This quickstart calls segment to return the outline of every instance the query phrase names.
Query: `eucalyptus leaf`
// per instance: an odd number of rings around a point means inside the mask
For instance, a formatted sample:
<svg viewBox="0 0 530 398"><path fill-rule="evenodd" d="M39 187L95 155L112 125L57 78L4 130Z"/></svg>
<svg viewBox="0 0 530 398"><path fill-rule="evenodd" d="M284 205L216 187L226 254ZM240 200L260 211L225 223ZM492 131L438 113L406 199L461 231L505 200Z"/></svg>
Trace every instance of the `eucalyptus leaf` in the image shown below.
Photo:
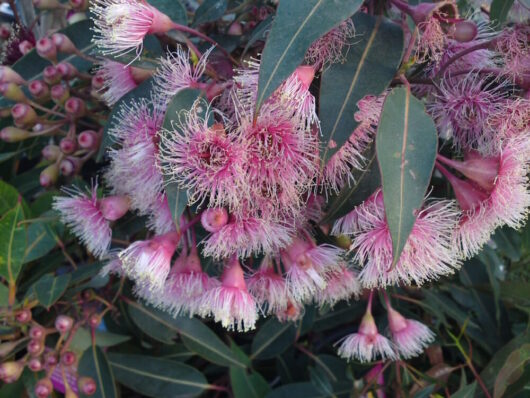
<svg viewBox="0 0 530 398"><path fill-rule="evenodd" d="M70 279L70 274L64 274L56 277L51 274L46 274L37 281L33 286L34 294L41 305L48 309L60 298L68 286Z"/></svg>
<svg viewBox="0 0 530 398"><path fill-rule="evenodd" d="M193 24L195 26L205 23L209 22L214 21L222 17L227 9L227 0L204 0L195 13Z"/></svg>
<svg viewBox="0 0 530 398"><path fill-rule="evenodd" d="M19 223L24 219L21 202L18 202L13 209L6 212L0 220L0 276L4 277L10 285L15 285L18 276L22 269L23 262L27 241L26 230L24 225Z"/></svg>
<svg viewBox="0 0 530 398"><path fill-rule="evenodd" d="M282 323L275 319L271 318L261 325L252 342L251 349L251 359L270 359L284 352L290 345L294 343L296 335L296 328L294 324L287 322Z"/></svg>
<svg viewBox="0 0 530 398"><path fill-rule="evenodd" d="M114 378L113 372L109 364L106 354L97 346L93 345L86 349L80 358L77 370L79 377L91 377L96 383L97 388L94 394L89 396L93 398L118 398L118 393ZM80 395L82 398L89 397L80 391Z"/></svg>
<svg viewBox="0 0 530 398"><path fill-rule="evenodd" d="M493 22L494 26L500 27L506 20L509 12L513 5L514 0L492 0L490 8L490 20Z"/></svg>

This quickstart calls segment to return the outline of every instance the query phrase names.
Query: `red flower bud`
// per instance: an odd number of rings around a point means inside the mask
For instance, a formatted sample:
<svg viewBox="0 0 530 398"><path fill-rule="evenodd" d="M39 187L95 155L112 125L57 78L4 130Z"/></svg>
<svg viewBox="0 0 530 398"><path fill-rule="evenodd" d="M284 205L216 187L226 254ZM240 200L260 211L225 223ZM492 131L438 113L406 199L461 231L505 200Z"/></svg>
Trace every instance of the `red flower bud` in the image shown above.
<svg viewBox="0 0 530 398"><path fill-rule="evenodd" d="M65 103L64 107L67 114L77 117L82 117L85 113L86 110L84 101L82 99L75 97L70 97Z"/></svg>
<svg viewBox="0 0 530 398"><path fill-rule="evenodd" d="M77 142L73 139L66 137L61 140L59 145L61 150L64 154L72 154L77 148Z"/></svg>
<svg viewBox="0 0 530 398"><path fill-rule="evenodd" d="M57 165L56 164L52 164L43 170L40 175L39 180L41 186L45 187L49 187L53 185L57 180L59 173L59 169Z"/></svg>
<svg viewBox="0 0 530 398"><path fill-rule="evenodd" d="M78 380L78 385L79 391L88 396L93 395L96 391L97 387L96 383L93 378L87 377L80 377Z"/></svg>
<svg viewBox="0 0 530 398"><path fill-rule="evenodd" d="M3 141L10 142L17 142L22 141L26 139L30 136L30 132L26 130L21 129L14 127L6 127L0 131L0 137Z"/></svg>
<svg viewBox="0 0 530 398"><path fill-rule="evenodd" d="M26 84L26 81L16 72L11 68L8 66L0 66L0 82L3 83L14 83L20 85Z"/></svg>
<svg viewBox="0 0 530 398"><path fill-rule="evenodd" d="M37 41L36 46L37 53L43 58L49 60L54 63L57 61L57 49L55 44L51 38L47 37L43 37Z"/></svg>
<svg viewBox="0 0 530 398"><path fill-rule="evenodd" d="M18 48L19 46L19 51L24 55L30 52L34 47L34 46L31 42L27 40L23 40L23 41L19 43Z"/></svg>
<svg viewBox="0 0 530 398"><path fill-rule="evenodd" d="M54 85L51 89L51 96L53 101L58 104L64 104L69 97L70 96L69 89L65 86L61 84L56 84L58 85Z"/></svg>
<svg viewBox="0 0 530 398"><path fill-rule="evenodd" d="M449 35L457 41L463 43L472 41L476 37L478 33L478 29L476 24L473 21L467 20L457 22L449 28Z"/></svg>
<svg viewBox="0 0 530 398"><path fill-rule="evenodd" d="M20 376L24 368L24 367L20 362L16 361L3 362L5 363L0 364L0 379L6 383L12 383L16 381Z"/></svg>
<svg viewBox="0 0 530 398"><path fill-rule="evenodd" d="M77 76L78 72L77 68L74 67L71 63L67 62L60 62L56 67L56 68L58 72L64 80L70 80Z"/></svg>
<svg viewBox="0 0 530 398"><path fill-rule="evenodd" d="M47 398L53 391L53 385L50 379L46 378L42 379L37 382L34 390L35 394L38 398Z"/></svg>
<svg viewBox="0 0 530 398"><path fill-rule="evenodd" d="M76 360L76 354L71 351L67 351L63 353L61 357L61 363L66 366L70 366L74 364Z"/></svg>
<svg viewBox="0 0 530 398"><path fill-rule="evenodd" d="M72 318L68 316L64 315L59 315L56 319L55 324L55 328L62 334L63 334L69 331L72 327L74 322Z"/></svg>
<svg viewBox="0 0 530 398"><path fill-rule="evenodd" d="M58 51L61 52L71 54L76 52L76 48L72 41L65 35L61 33L54 33L51 37Z"/></svg>
<svg viewBox="0 0 530 398"><path fill-rule="evenodd" d="M50 351L44 355L44 361L47 366L50 367L54 366L58 364L58 359L56 354L55 351Z"/></svg>
<svg viewBox="0 0 530 398"><path fill-rule="evenodd" d="M18 311L15 316L16 321L23 324L28 323L32 318L32 314L30 310L28 309L23 309L19 311Z"/></svg>
<svg viewBox="0 0 530 398"><path fill-rule="evenodd" d="M41 326L37 325L36 325L31 327L29 333L29 337L32 339L42 339L45 335L44 329Z"/></svg>
<svg viewBox="0 0 530 398"><path fill-rule="evenodd" d="M45 82L51 85L60 82L61 78L60 74L55 66L47 66L46 68L45 66L43 73L43 77Z"/></svg>
<svg viewBox="0 0 530 398"><path fill-rule="evenodd" d="M28 88L32 96L36 99L43 99L49 97L50 90L49 89L48 85L42 81L38 80L33 80L35 81L30 82Z"/></svg>
<svg viewBox="0 0 530 398"><path fill-rule="evenodd" d="M4 96L6 99L17 102L22 102L26 100L26 96L18 85L14 83L1 83L0 86L0 94Z"/></svg>
<svg viewBox="0 0 530 398"><path fill-rule="evenodd" d="M36 123L37 119L37 115L32 107L24 103L18 103L11 108L11 114L14 120L15 125L21 127L28 126L32 126Z"/></svg>
<svg viewBox="0 0 530 398"><path fill-rule="evenodd" d="M61 152L60 147L56 145L48 145L42 149L42 155L46 160L51 161L55 161L59 156Z"/></svg>
<svg viewBox="0 0 530 398"><path fill-rule="evenodd" d="M94 150L98 148L99 146L99 139L100 137L95 131L91 130L86 130L82 132L77 136L77 141L80 147L84 149Z"/></svg>
<svg viewBox="0 0 530 398"><path fill-rule="evenodd" d="M66 157L68 158L62 160L59 167L61 174L68 177L74 175L78 173L81 167L81 161L79 158L73 157Z"/></svg>
<svg viewBox="0 0 530 398"><path fill-rule="evenodd" d="M44 349L44 345L42 339L36 340L38 339L33 339L28 343L27 348L28 353L32 356L39 356L43 353Z"/></svg>
<svg viewBox="0 0 530 398"><path fill-rule="evenodd" d="M40 372L38 371L42 370L43 366L41 359L37 358L31 358L28 362L28 367L31 371L36 372Z"/></svg>
<svg viewBox="0 0 530 398"><path fill-rule="evenodd" d="M110 221L114 221L120 218L128 211L130 202L128 198L124 196L110 196L99 200L99 208L104 218Z"/></svg>

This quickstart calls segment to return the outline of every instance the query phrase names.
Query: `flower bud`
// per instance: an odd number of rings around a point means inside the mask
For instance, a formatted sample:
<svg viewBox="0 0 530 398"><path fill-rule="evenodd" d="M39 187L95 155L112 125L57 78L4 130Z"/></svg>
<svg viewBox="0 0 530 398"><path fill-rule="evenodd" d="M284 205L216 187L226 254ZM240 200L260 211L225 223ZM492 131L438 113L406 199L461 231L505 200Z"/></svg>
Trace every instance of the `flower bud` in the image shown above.
<svg viewBox="0 0 530 398"><path fill-rule="evenodd" d="M54 366L58 364L58 359L56 354L55 351L49 351L51 352L47 352L44 356L44 361L46 366L50 367Z"/></svg>
<svg viewBox="0 0 530 398"><path fill-rule="evenodd" d="M91 328L97 328L101 322L101 317L97 314L92 314L89 318L88 323Z"/></svg>
<svg viewBox="0 0 530 398"><path fill-rule="evenodd" d="M26 100L26 96L18 85L14 83L1 83L0 86L0 94L3 95L6 99L17 102L23 102Z"/></svg>
<svg viewBox="0 0 530 398"><path fill-rule="evenodd" d="M30 310L28 309L23 309L21 310L16 312L15 317L16 321L22 324L28 323L32 318L32 314Z"/></svg>
<svg viewBox="0 0 530 398"><path fill-rule="evenodd" d="M230 26L228 30L228 34L230 35L237 36L241 36L243 33L243 28L240 22L237 21L233 23Z"/></svg>
<svg viewBox="0 0 530 398"><path fill-rule="evenodd" d="M31 358L28 362L28 364L27 365L30 370L34 372L39 372L41 369L42 371L43 366L42 362L40 358Z"/></svg>
<svg viewBox="0 0 530 398"><path fill-rule="evenodd" d="M43 352L44 351L44 347L43 340L42 339L36 340L38 339L32 339L27 345L27 350L30 355L36 357L36 356L40 356Z"/></svg>
<svg viewBox="0 0 530 398"><path fill-rule="evenodd" d="M48 145L43 148L41 153L45 160L52 161L52 162L56 160L59 156L61 152L60 147L56 145Z"/></svg>
<svg viewBox="0 0 530 398"><path fill-rule="evenodd" d="M313 67L311 66L306 65L304 66L300 66L296 69L294 73L297 77L302 83L302 86L307 90L308 90L313 80L315 75L315 71Z"/></svg>
<svg viewBox="0 0 530 398"><path fill-rule="evenodd" d="M49 378L45 378L40 380L36 383L36 385L34 391L37 398L46 398L52 394L53 390L53 385L50 379Z"/></svg>
<svg viewBox="0 0 530 398"><path fill-rule="evenodd" d="M29 337L32 339L41 339L45 336L45 332L43 328L41 326L37 325L31 327L29 333Z"/></svg>
<svg viewBox="0 0 530 398"><path fill-rule="evenodd" d="M76 48L72 41L65 35L61 33L54 33L51 37L58 51L64 53L71 54L76 52Z"/></svg>
<svg viewBox="0 0 530 398"><path fill-rule="evenodd" d="M63 353L61 357L61 363L65 366L70 366L74 364L76 360L76 354L71 351L67 351Z"/></svg>
<svg viewBox="0 0 530 398"><path fill-rule="evenodd" d="M129 199L125 196L109 196L98 201L99 206L98 206L104 218L109 221L114 221L120 218L127 213L130 204Z"/></svg>
<svg viewBox="0 0 530 398"><path fill-rule="evenodd" d="M476 37L478 33L478 29L476 24L473 21L467 20L456 22L456 23L449 28L449 35L454 39L459 42L463 43L472 41Z"/></svg>
<svg viewBox="0 0 530 398"><path fill-rule="evenodd" d="M87 377L80 377L78 380L78 387L79 391L85 395L91 396L92 395L96 392L97 386L93 378Z"/></svg>
<svg viewBox="0 0 530 398"><path fill-rule="evenodd" d="M30 132L26 130L21 129L14 127L6 127L0 131L0 138L4 141L12 143L13 142L17 142L22 141L26 139L30 136Z"/></svg>
<svg viewBox="0 0 530 398"><path fill-rule="evenodd" d="M57 9L62 7L61 3L57 0L33 0L33 3L36 8L42 10L52 10Z"/></svg>
<svg viewBox="0 0 530 398"><path fill-rule="evenodd" d="M77 142L73 139L66 137L61 140L59 145L61 150L64 154L72 154L77 148Z"/></svg>
<svg viewBox="0 0 530 398"><path fill-rule="evenodd" d="M16 361L3 362L5 363L0 364L0 379L7 383L12 383L16 381L20 376L24 368L24 367L20 362Z"/></svg>
<svg viewBox="0 0 530 398"><path fill-rule="evenodd" d="M201 215L201 224L207 231L211 232L215 232L219 231L222 227L226 225L228 221L228 211L224 208L206 208Z"/></svg>
<svg viewBox="0 0 530 398"><path fill-rule="evenodd" d="M36 44L36 48L37 52L41 57L51 61L51 62L56 63L57 59L57 49L55 44L51 38L47 37L42 37L44 38L39 39Z"/></svg>
<svg viewBox="0 0 530 398"><path fill-rule="evenodd" d="M51 65L44 68L43 75L44 81L49 84L52 85L60 82L61 78L61 76L56 67Z"/></svg>
<svg viewBox="0 0 530 398"><path fill-rule="evenodd" d="M78 72L78 71L71 63L67 62L60 62L56 67L56 68L58 72L64 80L70 80L77 76Z"/></svg>
<svg viewBox="0 0 530 398"><path fill-rule="evenodd" d="M62 160L59 167L61 174L67 177L70 176L74 175L78 173L81 167L81 161L79 158L75 157L66 157L68 158Z"/></svg>
<svg viewBox="0 0 530 398"><path fill-rule="evenodd" d="M32 126L36 123L37 119L37 115L32 107L24 103L16 103L11 109L11 114L13 118L15 125L21 127L28 126Z"/></svg>
<svg viewBox="0 0 530 398"><path fill-rule="evenodd" d="M26 82L22 77L21 75L20 75L11 68L8 66L0 66L0 83L14 83L20 85L26 84Z"/></svg>
<svg viewBox="0 0 530 398"><path fill-rule="evenodd" d="M84 11L88 8L89 2L88 0L69 0L69 4L76 10L80 11Z"/></svg>
<svg viewBox="0 0 530 398"><path fill-rule="evenodd" d="M70 97L65 103L64 107L67 114L72 115L70 116L80 117L84 116L86 109L84 101L82 99L75 97Z"/></svg>
<svg viewBox="0 0 530 398"><path fill-rule="evenodd" d="M51 89L51 94L52 100L56 103L61 105L64 104L69 97L70 95L69 90L68 88L61 84L56 84L58 85L54 85Z"/></svg>
<svg viewBox="0 0 530 398"><path fill-rule="evenodd" d="M34 46L31 42L27 40L23 40L23 41L19 43L18 48L19 46L19 51L24 55L25 55L31 51L34 47Z"/></svg>
<svg viewBox="0 0 530 398"><path fill-rule="evenodd" d="M33 80L35 81L30 82L28 88L32 96L36 99L48 99L49 97L50 91L48 85L42 81L38 80Z"/></svg>
<svg viewBox="0 0 530 398"><path fill-rule="evenodd" d="M95 131L91 130L86 130L82 132L77 136L77 141L80 148L91 150L96 150L99 146L99 139L100 137Z"/></svg>
<svg viewBox="0 0 530 398"><path fill-rule="evenodd" d="M40 175L39 180L41 186L45 187L49 187L53 185L57 181L59 173L59 169L57 165L56 164L52 164L43 170Z"/></svg>
<svg viewBox="0 0 530 398"><path fill-rule="evenodd" d="M104 86L105 80L104 82L104 77L100 74L96 74L96 75L92 77L91 85L93 90L101 90Z"/></svg>
<svg viewBox="0 0 530 398"><path fill-rule="evenodd" d="M72 318L68 316L64 315L59 315L56 319L55 324L55 328L62 334L63 334L69 331L72 327L74 322Z"/></svg>
<svg viewBox="0 0 530 398"><path fill-rule="evenodd" d="M1 24L0 27L0 39L6 40L10 37L11 33L11 28L9 24Z"/></svg>

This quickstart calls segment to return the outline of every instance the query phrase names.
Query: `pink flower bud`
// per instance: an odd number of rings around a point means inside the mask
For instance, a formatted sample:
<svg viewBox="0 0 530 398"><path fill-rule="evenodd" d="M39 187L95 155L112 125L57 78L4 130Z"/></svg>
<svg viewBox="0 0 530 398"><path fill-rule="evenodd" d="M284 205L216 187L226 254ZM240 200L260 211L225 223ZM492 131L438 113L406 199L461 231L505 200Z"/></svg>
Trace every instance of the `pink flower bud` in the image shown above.
<svg viewBox="0 0 530 398"><path fill-rule="evenodd" d="M26 81L16 72L11 68L7 66L0 66L0 82L3 83L14 83L20 85L26 84Z"/></svg>
<svg viewBox="0 0 530 398"><path fill-rule="evenodd" d="M60 62L56 67L56 68L58 72L64 80L70 80L77 76L78 72L77 68L74 67L71 63L67 62Z"/></svg>
<svg viewBox="0 0 530 398"><path fill-rule="evenodd" d="M61 363L66 366L70 366L74 364L76 361L76 354L71 351L67 351L63 353L61 357Z"/></svg>
<svg viewBox="0 0 530 398"><path fill-rule="evenodd" d="M55 44L52 39L48 37L45 37L38 40L36 44L36 48L37 52L41 57L51 61L55 63L57 59L57 49Z"/></svg>
<svg viewBox="0 0 530 398"><path fill-rule="evenodd" d="M71 97L66 101L64 106L66 113L72 116L78 117L82 117L85 113L86 110L84 101L82 99L75 97Z"/></svg>
<svg viewBox="0 0 530 398"><path fill-rule="evenodd" d="M38 80L33 80L35 81L30 82L28 88L32 96L36 99L44 99L48 97L49 97L50 91L48 85L42 81Z"/></svg>
<svg viewBox="0 0 530 398"><path fill-rule="evenodd" d="M17 102L22 102L26 100L26 96L18 85L14 83L1 83L0 86L0 94L4 96L6 99Z"/></svg>
<svg viewBox="0 0 530 398"><path fill-rule="evenodd" d="M31 358L28 362L28 367L31 371L35 372L39 372L43 367L42 361L38 358Z"/></svg>
<svg viewBox="0 0 530 398"><path fill-rule="evenodd" d="M373 317L371 313L370 312L366 312L362 319L361 323L359 327L359 333L367 335L374 335L378 334L378 330Z"/></svg>
<svg viewBox="0 0 530 398"><path fill-rule="evenodd" d="M93 150L97 149L99 146L99 142L100 136L95 131L91 130L86 130L82 132L77 136L77 141L80 148L86 149Z"/></svg>
<svg viewBox="0 0 530 398"><path fill-rule="evenodd" d="M94 329L98 327L101 322L101 318L99 315L95 314L91 315L88 321L89 326Z"/></svg>
<svg viewBox="0 0 530 398"><path fill-rule="evenodd" d="M0 364L0 379L6 383L12 383L16 381L20 376L24 368L24 367L20 362L16 361L3 362L5 363Z"/></svg>
<svg viewBox="0 0 530 398"><path fill-rule="evenodd" d="M221 279L223 286L234 287L241 289L246 290L246 285L244 277L244 273L242 268L237 258L233 258L225 267L222 274Z"/></svg>
<svg viewBox="0 0 530 398"><path fill-rule="evenodd" d="M72 327L74 322L72 318L68 316L64 315L59 315L56 319L55 324L55 328L62 334L63 334L69 331Z"/></svg>
<svg viewBox="0 0 530 398"><path fill-rule="evenodd" d="M228 34L230 35L237 36L241 36L243 33L243 28L240 22L237 21L233 23L230 26L228 30Z"/></svg>
<svg viewBox="0 0 530 398"><path fill-rule="evenodd" d="M106 220L110 221L114 221L120 218L127 213L129 209L130 203L129 199L125 196L110 196L99 200L99 209Z"/></svg>
<svg viewBox="0 0 530 398"><path fill-rule="evenodd" d="M13 118L15 125L21 127L28 126L32 126L36 123L37 119L37 115L32 107L24 103L16 103L11 109L11 114Z"/></svg>
<svg viewBox="0 0 530 398"><path fill-rule="evenodd" d="M68 177L74 175L78 173L81 167L81 161L79 158L75 157L66 157L68 158L62 160L59 167L61 174Z"/></svg>
<svg viewBox="0 0 530 398"><path fill-rule="evenodd" d="M32 318L32 314L30 310L28 309L23 309L19 311L18 311L15 316L16 321L23 324L28 323Z"/></svg>
<svg viewBox="0 0 530 398"><path fill-rule="evenodd" d="M61 150L64 154L72 154L77 148L77 142L73 139L66 137L61 140L59 145Z"/></svg>
<svg viewBox="0 0 530 398"><path fill-rule="evenodd" d="M201 215L201 224L207 231L211 232L215 232L219 231L222 227L226 225L228 221L228 211L224 208L206 208Z"/></svg>
<svg viewBox="0 0 530 398"><path fill-rule="evenodd" d="M55 351L49 351L51 352L47 352L44 356L44 361L47 366L50 367L54 366L58 364L58 359L56 354Z"/></svg>
<svg viewBox="0 0 530 398"><path fill-rule="evenodd" d="M19 51L24 55L30 52L34 47L34 46L31 42L27 40L23 40L23 41L19 43L18 48L19 46Z"/></svg>
<svg viewBox="0 0 530 398"><path fill-rule="evenodd" d="M9 37L11 33L11 29L9 24L1 24L0 27L0 39L7 40Z"/></svg>
<svg viewBox="0 0 530 398"><path fill-rule="evenodd" d="M96 75L92 77L91 85L94 90L101 90L104 86L105 82L104 77L100 74L96 74Z"/></svg>
<svg viewBox="0 0 530 398"><path fill-rule="evenodd" d="M295 70L295 74L302 83L304 88L309 89L310 86L314 78L315 72L314 68L311 66L300 66Z"/></svg>
<svg viewBox="0 0 530 398"><path fill-rule="evenodd" d="M33 339L28 343L27 348L28 353L32 356L39 356L43 353L44 349L43 339L36 340L38 339Z"/></svg>
<svg viewBox="0 0 530 398"><path fill-rule="evenodd" d="M48 378L44 378L46 379L42 379L37 382L34 390L35 394L38 398L46 398L52 394L53 390L53 385L50 379Z"/></svg>
<svg viewBox="0 0 530 398"><path fill-rule="evenodd" d="M80 377L78 380L78 385L79 391L80 391L84 394L90 396L94 394L96 392L97 386L93 378L87 377Z"/></svg>
<svg viewBox="0 0 530 398"><path fill-rule="evenodd" d="M61 79L61 76L55 66L47 66L46 68L45 66L43 73L43 77L45 82L51 85L58 83Z"/></svg>
<svg viewBox="0 0 530 398"><path fill-rule="evenodd" d="M65 86L61 84L56 84L58 85L54 85L51 89L51 96L53 101L58 104L64 104L69 97L70 96L69 89Z"/></svg>
<svg viewBox="0 0 530 398"><path fill-rule="evenodd" d="M456 22L456 23L449 28L449 32L450 36L454 38L457 41L463 43L472 41L476 37L478 33L478 28L474 21L466 20Z"/></svg>
<svg viewBox="0 0 530 398"><path fill-rule="evenodd" d="M57 165L56 164L52 164L43 170L40 175L39 180L41 186L45 187L49 187L51 186L57 181L59 173L59 169Z"/></svg>
<svg viewBox="0 0 530 398"><path fill-rule="evenodd" d="M71 54L76 52L76 48L72 41L65 35L61 33L54 33L51 37L52 40L56 47L58 51L64 53Z"/></svg>
<svg viewBox="0 0 530 398"><path fill-rule="evenodd" d="M60 147L56 145L46 145L42 150L42 155L46 160L54 162L59 156L61 152Z"/></svg>
<svg viewBox="0 0 530 398"><path fill-rule="evenodd" d="M26 130L21 129L14 127L6 127L0 131L0 139L7 142L17 142L22 141L26 139L30 136L30 132Z"/></svg>
<svg viewBox="0 0 530 398"><path fill-rule="evenodd" d="M42 339L44 336L45 335L44 330L41 326L37 325L30 327L29 335L31 339Z"/></svg>

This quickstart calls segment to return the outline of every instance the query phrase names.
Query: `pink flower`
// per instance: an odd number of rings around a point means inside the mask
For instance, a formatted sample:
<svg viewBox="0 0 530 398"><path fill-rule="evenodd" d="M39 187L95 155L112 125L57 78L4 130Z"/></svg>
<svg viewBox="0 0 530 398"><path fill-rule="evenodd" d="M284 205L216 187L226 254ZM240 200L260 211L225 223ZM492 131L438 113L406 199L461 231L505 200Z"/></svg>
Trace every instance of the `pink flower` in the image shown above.
<svg viewBox="0 0 530 398"><path fill-rule="evenodd" d="M138 68L126 65L110 60L105 59L101 61L99 70L96 72L103 78L102 97L108 106L112 106L123 96L135 88L150 75L151 72Z"/></svg>
<svg viewBox="0 0 530 398"><path fill-rule="evenodd" d="M361 290L361 287L356 274L343 263L342 262L339 269L330 272L328 277L327 284L324 290L320 291L317 295L317 300L320 305L328 305L332 307L338 302L342 300L349 300L353 295L357 298Z"/></svg>
<svg viewBox="0 0 530 398"><path fill-rule="evenodd" d="M128 211L129 203L127 198L117 196L100 199L97 198L97 184L94 184L89 192L85 193L75 187L64 191L70 195L67 197L54 197L53 208L60 213L61 221L70 227L75 235L86 245L88 250L95 256L101 258L107 253L110 246L112 233L109 223L109 221L114 221L121 217Z"/></svg>
<svg viewBox="0 0 530 398"><path fill-rule="evenodd" d="M227 205L231 209L238 207L242 197L249 189L245 177L243 166L246 159L246 153L238 137L226 130L223 124L217 123L212 126L208 126L208 120L212 111L204 100L197 100L190 111L180 112L174 130L160 135L161 143L159 157L161 171L169 178L178 182L180 186L187 189L190 204L197 202L201 205L207 198L209 206L220 206ZM206 112L203 117L200 112Z"/></svg>
<svg viewBox="0 0 530 398"><path fill-rule="evenodd" d="M275 314L277 318L280 322L294 322L300 320L304 315L304 308L303 304L296 302L290 299L287 303L287 307L283 310L279 311Z"/></svg>
<svg viewBox="0 0 530 398"><path fill-rule="evenodd" d="M171 232L164 235L159 235L149 240L145 240L136 241L118 254L121 261L124 272L140 286L146 286L148 290L155 290L163 287L170 270L172 256L175 251L178 240L178 234L175 232Z"/></svg>
<svg viewBox="0 0 530 398"><path fill-rule="evenodd" d="M309 48L305 57L307 62L315 67L315 69L321 69L328 65L335 63L341 62L344 60L343 47L349 47L350 41L355 35L355 28L352 20L349 18L314 42Z"/></svg>
<svg viewBox="0 0 530 398"><path fill-rule="evenodd" d="M151 205L147 213L148 217L147 227L151 230L158 234L164 234L175 230L176 228L171 211L169 207L168 200L165 194L162 194L156 202Z"/></svg>
<svg viewBox="0 0 530 398"><path fill-rule="evenodd" d="M529 129L528 125L530 118L530 100L524 98L506 99L495 112L489 115L484 128L491 130L499 138L493 144L492 148L485 153L489 154L498 154L503 142L506 138L519 136L528 133Z"/></svg>
<svg viewBox="0 0 530 398"><path fill-rule="evenodd" d="M275 264L267 255L263 260L258 270L251 275L247 280L248 288L258 304L266 314L275 314L283 312L287 310L289 301L289 297L284 278L275 271Z"/></svg>
<svg viewBox="0 0 530 398"><path fill-rule="evenodd" d="M208 208L203 211L201 215L201 223L204 228L208 231L213 233L217 232L221 229L227 224L229 220L229 216L227 210L221 207L216 208Z"/></svg>
<svg viewBox="0 0 530 398"><path fill-rule="evenodd" d="M428 327L417 321L410 319L406 319L398 312L390 306L387 306L389 326L395 348L404 359L408 359L420 355L428 345L434 341L434 335Z"/></svg>
<svg viewBox="0 0 530 398"><path fill-rule="evenodd" d="M524 24L519 24L512 27L504 29L495 42L499 55L503 58L504 64L503 70L509 75L516 80L528 81L530 77L530 27Z"/></svg>
<svg viewBox="0 0 530 398"><path fill-rule="evenodd" d="M209 290L202 296L199 306L199 311L202 316L212 315L216 322L221 322L222 326L230 330L243 331L253 330L258 316L256 303L254 299L247 290L243 271L237 259L232 258L225 267L221 279L221 285Z"/></svg>
<svg viewBox="0 0 530 398"><path fill-rule="evenodd" d="M96 45L99 46L103 54L122 55L134 50L138 58L143 48L143 40L147 34L167 33L172 27L172 22L170 18L153 7L144 1L128 0L95 0L91 5L91 12L95 14L95 28L96 36L93 40Z"/></svg>
<svg viewBox="0 0 530 398"><path fill-rule="evenodd" d="M362 285L367 288L382 287L403 283L408 284L415 283L419 285L425 282L453 272L460 264L453 246L453 234L457 224L459 214L452 201L433 201L425 205L419 212L414 226L405 245L399 260L396 265L392 266L392 241L385 215L382 192L378 189L373 195L342 219L338 220L334 226L333 234L353 235L353 241L350 250L355 252L354 261L362 267L359 277Z"/></svg>
<svg viewBox="0 0 530 398"><path fill-rule="evenodd" d="M441 81L438 91L434 92L434 97L432 102L428 104L428 109L435 121L442 137L453 137L453 142L457 149L473 149L490 148L495 138L494 132L483 128L488 116L498 111L505 95L503 91L503 84L495 86L480 77L475 73L470 73L466 77L457 80L447 77Z"/></svg>
<svg viewBox="0 0 530 398"><path fill-rule="evenodd" d="M331 245L325 244L318 246L312 241L305 240L301 238L296 238L290 245L281 252L281 258L286 270L287 287L290 295L295 301L302 302L310 302L316 297L318 293L326 288L330 272L339 269L340 257L342 253L341 249Z"/></svg>

